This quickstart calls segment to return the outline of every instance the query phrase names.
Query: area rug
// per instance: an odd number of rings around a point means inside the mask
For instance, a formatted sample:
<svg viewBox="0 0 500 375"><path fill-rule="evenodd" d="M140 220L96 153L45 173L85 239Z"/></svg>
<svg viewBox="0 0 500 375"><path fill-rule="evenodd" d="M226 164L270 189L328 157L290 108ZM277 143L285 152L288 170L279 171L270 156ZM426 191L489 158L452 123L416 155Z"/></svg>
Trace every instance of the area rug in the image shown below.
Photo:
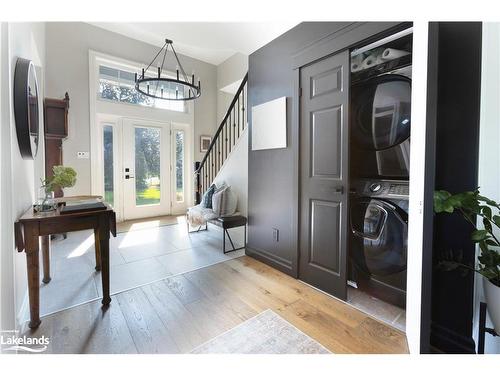
<svg viewBox="0 0 500 375"><path fill-rule="evenodd" d="M185 215L181 215L179 216L163 216L132 220L125 221L117 223L117 233L122 233L137 230L147 229L164 226L180 224L185 224Z"/></svg>
<svg viewBox="0 0 500 375"><path fill-rule="evenodd" d="M195 348L191 353L196 354L332 354L326 348L272 311L268 309L243 323Z"/></svg>

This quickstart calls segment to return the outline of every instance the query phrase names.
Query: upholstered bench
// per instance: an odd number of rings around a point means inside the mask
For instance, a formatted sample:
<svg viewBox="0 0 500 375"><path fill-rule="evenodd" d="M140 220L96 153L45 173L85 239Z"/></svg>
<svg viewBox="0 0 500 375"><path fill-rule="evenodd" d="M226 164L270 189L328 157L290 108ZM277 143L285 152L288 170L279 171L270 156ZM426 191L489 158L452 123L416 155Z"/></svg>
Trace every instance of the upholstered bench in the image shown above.
<svg viewBox="0 0 500 375"><path fill-rule="evenodd" d="M209 222L222 228L223 230L223 254L234 251L244 249L246 246L246 232L247 218L243 216L239 215L234 215L230 216L225 216L219 217L209 220ZM244 232L243 247L235 248L234 244L229 234L228 229L239 227L244 226ZM226 251L226 233L231 245L232 250Z"/></svg>

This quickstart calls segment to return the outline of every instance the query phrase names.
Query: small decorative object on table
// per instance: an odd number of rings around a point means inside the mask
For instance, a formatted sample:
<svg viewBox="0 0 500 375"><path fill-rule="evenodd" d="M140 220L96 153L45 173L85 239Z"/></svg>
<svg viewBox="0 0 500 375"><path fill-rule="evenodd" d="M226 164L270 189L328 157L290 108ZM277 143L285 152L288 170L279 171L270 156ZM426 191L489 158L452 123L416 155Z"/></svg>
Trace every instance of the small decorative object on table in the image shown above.
<svg viewBox="0 0 500 375"><path fill-rule="evenodd" d="M446 212L447 213L452 213L456 210L469 222L474 229L471 235L472 241L478 244L480 249L480 254L478 257L478 269L473 265L452 261L442 261L440 265L449 270L461 267L477 272L483 276L483 280L484 292L487 305L487 309L494 326L496 333L500 334L500 241L498 237L498 231L500 228L500 204L479 194L479 190L452 195L446 191L436 191L434 194L434 209L436 213ZM480 217L483 224L483 228L477 228L477 218Z"/></svg>
<svg viewBox="0 0 500 375"><path fill-rule="evenodd" d="M76 172L73 168L60 165L53 167L53 176L50 177L42 181L42 185L40 189L40 197L38 203L34 207L35 212L43 212L52 211L57 208L57 204L54 198L54 191L59 188L61 189L74 186L76 182Z"/></svg>

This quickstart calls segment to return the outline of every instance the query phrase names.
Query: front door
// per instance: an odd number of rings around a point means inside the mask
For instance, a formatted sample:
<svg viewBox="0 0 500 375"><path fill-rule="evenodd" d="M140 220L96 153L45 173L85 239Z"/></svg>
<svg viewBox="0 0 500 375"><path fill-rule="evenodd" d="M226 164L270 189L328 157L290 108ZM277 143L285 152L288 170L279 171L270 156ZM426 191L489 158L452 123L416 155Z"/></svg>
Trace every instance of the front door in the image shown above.
<svg viewBox="0 0 500 375"><path fill-rule="evenodd" d="M301 97L300 103L300 231L299 278L308 283L345 301L347 294L346 277L347 233L349 229L347 205L348 187L348 113L349 89L349 51L345 51L302 68L300 74Z"/></svg>
<svg viewBox="0 0 500 375"><path fill-rule="evenodd" d="M149 122L141 120L123 119L123 170L121 174L123 181L123 212L125 220L139 218L165 215L169 215L171 211L170 148L170 123L163 123Z"/></svg>

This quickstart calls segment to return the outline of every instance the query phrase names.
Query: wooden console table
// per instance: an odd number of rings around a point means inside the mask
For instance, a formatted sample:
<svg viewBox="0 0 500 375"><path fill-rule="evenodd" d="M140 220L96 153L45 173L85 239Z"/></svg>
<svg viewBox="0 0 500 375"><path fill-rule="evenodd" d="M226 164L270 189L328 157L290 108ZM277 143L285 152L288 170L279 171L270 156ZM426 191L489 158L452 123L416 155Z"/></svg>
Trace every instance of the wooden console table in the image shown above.
<svg viewBox="0 0 500 375"><path fill-rule="evenodd" d="M107 306L111 302L109 286L109 244L110 232L116 238L116 215L110 206L103 210L60 215L59 210L49 212L33 213L33 209L27 210L15 224L15 241L18 252L26 252L30 313L29 328L37 328L41 322L39 315L39 251L40 247L39 240L42 236L43 269L44 273L43 282L46 283L50 282L50 263L49 259L50 245L50 235L89 229L94 229L96 264L96 270L101 271L103 295L102 303Z"/></svg>

